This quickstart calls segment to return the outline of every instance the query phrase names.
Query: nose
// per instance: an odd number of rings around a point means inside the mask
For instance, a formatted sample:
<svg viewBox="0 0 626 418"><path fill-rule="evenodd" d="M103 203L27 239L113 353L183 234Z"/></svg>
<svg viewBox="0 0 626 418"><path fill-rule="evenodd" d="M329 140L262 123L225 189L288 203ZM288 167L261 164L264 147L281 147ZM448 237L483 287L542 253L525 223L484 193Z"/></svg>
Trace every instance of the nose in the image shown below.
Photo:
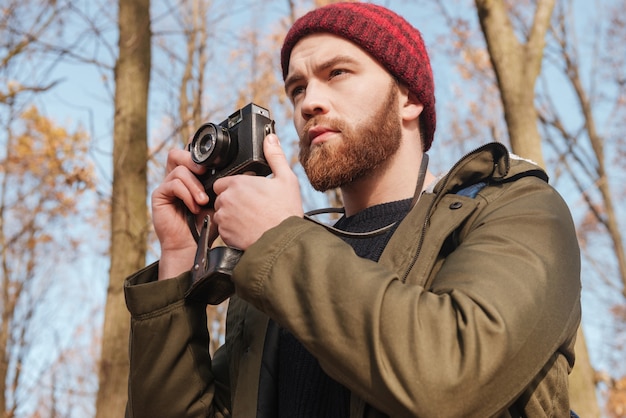
<svg viewBox="0 0 626 418"><path fill-rule="evenodd" d="M305 91L303 101L302 99L300 110L303 119L307 121L314 116L324 114L328 112L329 108L328 96L321 84L313 81L308 83Z"/></svg>

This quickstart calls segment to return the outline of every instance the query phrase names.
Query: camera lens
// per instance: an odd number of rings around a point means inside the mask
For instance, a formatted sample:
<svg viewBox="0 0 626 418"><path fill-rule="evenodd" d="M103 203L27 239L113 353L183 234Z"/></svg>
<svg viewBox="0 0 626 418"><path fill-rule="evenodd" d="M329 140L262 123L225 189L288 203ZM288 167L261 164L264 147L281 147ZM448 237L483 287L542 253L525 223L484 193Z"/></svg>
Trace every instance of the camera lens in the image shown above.
<svg viewBox="0 0 626 418"><path fill-rule="evenodd" d="M211 134L207 134L202 138L201 139L198 146L198 150L201 155L207 155L211 153L214 148L215 143L215 139L214 135Z"/></svg>
<svg viewBox="0 0 626 418"><path fill-rule="evenodd" d="M209 123L202 126L195 134L190 147L191 155L194 162L210 168L220 168L228 164L233 153L233 145L228 131L224 127Z"/></svg>

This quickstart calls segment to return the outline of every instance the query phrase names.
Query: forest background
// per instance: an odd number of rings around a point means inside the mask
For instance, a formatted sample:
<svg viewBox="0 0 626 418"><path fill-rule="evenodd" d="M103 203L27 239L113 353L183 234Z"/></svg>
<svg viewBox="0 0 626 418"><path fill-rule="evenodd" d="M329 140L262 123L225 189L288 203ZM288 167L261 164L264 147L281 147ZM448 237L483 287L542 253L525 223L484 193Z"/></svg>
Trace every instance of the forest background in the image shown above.
<svg viewBox="0 0 626 418"><path fill-rule="evenodd" d="M149 220L148 195L162 178L168 149L182 147L202 122L217 122L252 101L270 109L279 135L300 177L307 210L341 202L337 193L319 194L311 190L295 160L296 135L290 123L290 106L283 93L278 58L281 41L293 20L315 6L331 1L293 0L0 0L0 304L0 408L7 417L56 417L119 416L125 400L128 322L120 286L126 275L159 257ZM430 159L434 172L444 172L463 154L488 141L498 140L511 146L516 153L545 165L553 184L566 199L576 222L583 260L583 323L576 369L582 372L582 386L591 385L592 399L578 391L573 403L584 416L626 417L626 266L623 237L626 170L623 163L626 147L626 4L624 0L524 0L520 1L418 0L375 1L396 11L421 30L431 56L436 85L438 128ZM225 305L208 308L214 349L222 336ZM502 17L500 21L490 21L485 16Z"/></svg>

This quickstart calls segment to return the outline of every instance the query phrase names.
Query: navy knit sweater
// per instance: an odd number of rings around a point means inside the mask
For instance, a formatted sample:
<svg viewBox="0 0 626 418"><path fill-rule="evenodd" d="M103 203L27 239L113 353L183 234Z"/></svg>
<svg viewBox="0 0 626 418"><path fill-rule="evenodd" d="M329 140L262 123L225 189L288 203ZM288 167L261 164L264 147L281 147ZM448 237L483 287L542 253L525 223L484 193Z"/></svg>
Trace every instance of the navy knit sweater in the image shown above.
<svg viewBox="0 0 626 418"><path fill-rule="evenodd" d="M298 341L288 330L280 329L278 369L278 406L280 418L288 418L349 417L350 391L324 373L318 362ZM404 218L410 209L411 199L382 204L368 208L350 217L343 217L336 223L335 227L344 231L355 232L366 232L378 229ZM377 262L395 229L395 227L383 234L367 238L344 238L353 248L357 255Z"/></svg>

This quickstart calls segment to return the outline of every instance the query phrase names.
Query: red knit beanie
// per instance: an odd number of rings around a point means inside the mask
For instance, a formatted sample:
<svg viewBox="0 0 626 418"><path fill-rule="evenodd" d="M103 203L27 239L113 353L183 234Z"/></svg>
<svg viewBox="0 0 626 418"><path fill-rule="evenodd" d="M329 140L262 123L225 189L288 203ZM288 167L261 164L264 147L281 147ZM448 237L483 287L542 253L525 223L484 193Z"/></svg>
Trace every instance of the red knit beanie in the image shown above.
<svg viewBox="0 0 626 418"><path fill-rule="evenodd" d="M283 79L287 76L291 52L299 40L308 35L315 33L330 33L344 38L354 43L372 56L385 67L390 74L407 87L424 106L420 119L423 130L423 150L427 151L432 144L436 124L434 83L428 54L420 32L399 15L384 7L368 3L353 3L336 3L311 11L297 20L287 34L281 52L281 60Z"/></svg>

